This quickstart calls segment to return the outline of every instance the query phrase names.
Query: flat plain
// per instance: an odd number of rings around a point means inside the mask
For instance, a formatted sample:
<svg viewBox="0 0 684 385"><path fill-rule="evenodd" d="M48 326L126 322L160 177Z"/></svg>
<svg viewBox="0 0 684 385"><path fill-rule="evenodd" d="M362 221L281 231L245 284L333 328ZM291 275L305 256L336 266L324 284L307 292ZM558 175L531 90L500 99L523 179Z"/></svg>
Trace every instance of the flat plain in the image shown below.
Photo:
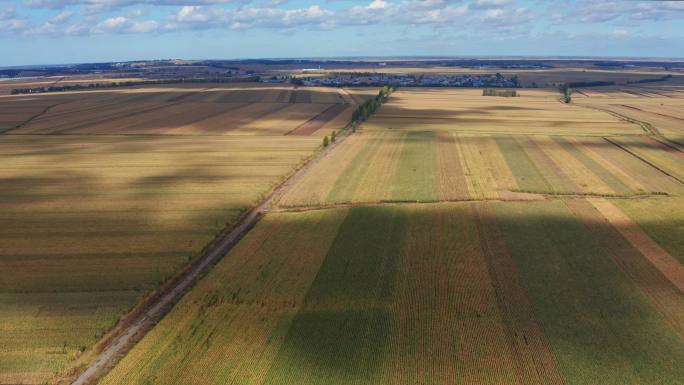
<svg viewBox="0 0 684 385"><path fill-rule="evenodd" d="M103 380L101 384L383 384L450 383L481 384L555 384L640 383L678 384L684 374L678 362L684 355L681 293L655 269L586 199L533 202L471 202L373 206L270 214ZM645 283L639 274L650 277Z"/></svg>
<svg viewBox="0 0 684 385"><path fill-rule="evenodd" d="M118 319L196 257L224 228L232 226L242 215L319 148L322 135L346 126L354 101L337 89L298 90L293 87L264 87L257 84L240 85L149 87L0 97L0 126L5 130L0 141L0 347L0 383L42 384L58 377L86 353L115 325ZM337 108L305 133L288 134L330 107Z"/></svg>
<svg viewBox="0 0 684 385"><path fill-rule="evenodd" d="M664 127L610 109L616 86L576 90L572 104L561 103L556 89L521 89L518 97L484 97L481 90L408 88L395 91L389 100L291 185L259 223L210 272L99 381L100 385L251 384L680 384L684 372L684 229L683 225L684 159L676 141L676 125ZM377 94L377 89L322 89L274 85L221 85L203 87L183 85L77 93L64 93L0 100L2 195L0 268L17 273L0 275L0 305L9 310L0 315L0 383L37 383L53 381L145 295L195 257L205 244L316 151L324 135L345 126L355 106ZM676 104L660 106L660 113L678 114ZM677 88L680 78L657 85Z"/></svg>
<svg viewBox="0 0 684 385"><path fill-rule="evenodd" d="M603 111L560 102L558 94L548 90L521 90L518 98L483 97L478 90L404 89L393 92L388 103L312 168L279 201L280 209L269 214L103 380L101 384L539 384L679 384L684 374L679 363L684 357L684 228L682 224L682 184L678 177L680 154L660 147L643 145L660 139L637 123Z"/></svg>

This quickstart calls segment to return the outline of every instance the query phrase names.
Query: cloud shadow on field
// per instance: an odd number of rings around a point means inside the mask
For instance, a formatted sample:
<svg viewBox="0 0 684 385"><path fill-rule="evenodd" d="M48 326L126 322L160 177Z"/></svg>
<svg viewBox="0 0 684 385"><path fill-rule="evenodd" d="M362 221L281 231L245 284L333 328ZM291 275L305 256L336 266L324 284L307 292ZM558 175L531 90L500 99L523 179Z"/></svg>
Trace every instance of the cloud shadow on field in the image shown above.
<svg viewBox="0 0 684 385"><path fill-rule="evenodd" d="M344 102L340 96L329 89L297 88L285 85L276 88L255 83L238 86L223 84L207 84L197 85L192 89L174 89L177 85L156 86L159 90L155 91L153 86L107 90L95 92L75 92L59 99L49 94L40 94L41 98L49 98L60 102L75 101L61 106L59 110L51 111L40 117L41 133L82 134L111 134L194 135L217 135L239 128L255 120L273 117L284 126L290 126L292 121L303 122L302 117L280 113L280 111L308 104L324 107ZM33 121L15 132L20 133L30 133L33 125L38 123ZM175 128L190 127L190 132L175 132ZM263 109L252 111L254 105L262 105ZM11 103L11 99L4 101L0 98L0 110L3 103ZM70 118L69 124L61 121L64 117ZM311 119L317 114L311 113ZM274 134L283 134L277 130ZM52 121L54 127L48 126ZM80 115L79 119L72 118Z"/></svg>
<svg viewBox="0 0 684 385"><path fill-rule="evenodd" d="M582 377L598 383L613 383L615 379L654 378L669 380L679 378L681 371L676 364L684 355L684 345L674 329L640 290L649 285L672 294L674 289L663 280L607 222L599 219L578 219L560 202L459 203L418 205L409 210L404 204L351 208L332 246L303 305L293 319L268 372L266 384L295 383L319 384L352 383L380 384L387 368L411 369L414 362L426 372L408 374L416 376L448 370L435 356L400 349L425 345L437 312L444 310L434 296L443 295L439 282L456 279L460 275L444 266L433 266L436 275L420 276L423 257L407 264L403 253L410 239L418 239L427 254L473 246L484 249L483 264L490 264L486 272L499 290L516 286L503 280L520 280L523 298L503 291L490 298L492 303L454 308L448 316L454 322L483 319L483 309L496 308L507 317L518 317L527 305L515 301L524 298L532 302L532 322L538 322L563 375L569 381ZM401 212L402 221L427 224L413 229L419 233L396 233L391 239L398 251L387 254L397 263L389 264L385 275L374 275L377 260L358 258L357 249L364 253L371 234L352 217L372 216L372 222L394 223L397 219ZM490 338L478 339L478 347L459 345L467 331L456 328L440 329L443 341L456 341L456 351L479 349L494 352L494 358L480 363L480 369L494 372L505 371L504 359L512 347L505 345L489 346ZM461 227L453 227L453 236L435 237L434 233L441 217L450 215L466 216L461 223L478 223L479 239L464 239ZM354 286L356 274L376 278L375 286L385 286L384 280L389 279L391 288L381 302L369 300L369 293ZM272 303L270 296L283 297L283 292L250 290L246 286L237 297L244 305L243 312L254 311L248 303ZM222 344L213 343L209 351L190 350L174 352L192 362L194 356L209 354L220 357L231 349L231 340L224 340ZM457 291L445 294L454 302L458 298L482 299L482 293L473 291L470 285L456 285ZM295 230L307 216L303 213L278 214L288 232ZM514 318L505 330L526 339L534 338L521 320ZM605 249L614 248L626 259L634 257L633 265L619 266ZM174 339L175 346L190 346L180 337L182 333L153 342L162 346L171 346L167 338ZM221 359L212 363L212 371L227 371L229 377L236 366L224 367ZM476 214L485 205L494 207L497 217L484 217ZM275 253L286 253L303 245L283 243ZM478 247L477 242L503 242L504 248ZM422 279L406 287L401 280L413 274ZM469 270L464 261L455 261L451 268ZM411 321L398 330L399 316L409 317ZM401 302L409 309L396 306L400 294L412 300ZM671 231L675 223L659 223L663 231ZM268 335L268 330L246 331L248 335ZM633 281L634 266L645 270ZM434 260L445 262L460 255L445 256ZM338 224L322 220L319 228ZM247 329L262 328L261 323L249 324ZM209 313L220 311L219 306L206 308ZM192 370L167 366L161 370ZM349 291L329 289L349 285ZM217 324L208 324L201 327L213 330ZM280 308L275 306L273 316L279 317ZM178 306L173 312L190 311ZM610 370L616 366L627 368L622 371ZM231 292L221 293L230 301ZM273 349L254 345L254 349ZM374 283L363 281L361 287ZM515 270L505 270L512 264ZM678 298L676 293L667 298Z"/></svg>

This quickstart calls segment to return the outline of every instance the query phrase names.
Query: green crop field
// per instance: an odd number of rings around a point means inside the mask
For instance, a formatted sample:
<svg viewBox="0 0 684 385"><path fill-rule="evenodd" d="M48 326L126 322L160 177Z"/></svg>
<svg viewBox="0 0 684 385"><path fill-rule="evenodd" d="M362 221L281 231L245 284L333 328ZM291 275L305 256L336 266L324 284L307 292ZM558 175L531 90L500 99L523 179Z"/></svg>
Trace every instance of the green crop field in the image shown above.
<svg viewBox="0 0 684 385"><path fill-rule="evenodd" d="M684 338L636 282L605 250L607 225L598 225L602 231L587 226L562 200L546 202L467 203L375 206L294 213L270 214L103 380L102 384L175 384L181 382L215 384L266 384L565 383L570 384L625 383L678 384L684 373L679 361L684 355ZM667 290L667 282L661 280L651 283Z"/></svg>

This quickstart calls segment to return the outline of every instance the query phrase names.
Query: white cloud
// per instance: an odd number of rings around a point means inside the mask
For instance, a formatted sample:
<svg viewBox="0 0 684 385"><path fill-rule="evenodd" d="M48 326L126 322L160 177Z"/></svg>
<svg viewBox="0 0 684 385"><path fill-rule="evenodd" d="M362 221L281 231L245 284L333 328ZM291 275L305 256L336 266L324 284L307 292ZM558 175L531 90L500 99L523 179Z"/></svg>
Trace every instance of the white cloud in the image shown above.
<svg viewBox="0 0 684 385"><path fill-rule="evenodd" d="M478 0L473 3L469 6L473 9L480 9L499 8L507 5L511 3L513 1L511 0Z"/></svg>
<svg viewBox="0 0 684 385"><path fill-rule="evenodd" d="M485 20L497 20L501 19L504 14L505 13L503 9L497 8L495 9L491 9L485 12Z"/></svg>
<svg viewBox="0 0 684 385"><path fill-rule="evenodd" d="M629 32L627 30L619 28L615 28L611 33L612 36L616 38L624 38L629 36Z"/></svg>
<svg viewBox="0 0 684 385"><path fill-rule="evenodd" d="M209 15L203 12L202 6L183 6L177 15L175 19L179 22L184 23L205 22L209 20Z"/></svg>
<svg viewBox="0 0 684 385"><path fill-rule="evenodd" d="M58 14L52 18L49 22L50 23L56 25L60 25L65 23L73 16L73 12L67 11L63 11Z"/></svg>
<svg viewBox="0 0 684 385"><path fill-rule="evenodd" d="M108 18L92 27L88 32L93 33L149 33L158 31L160 27L159 23L154 20L142 20L144 21L135 20L122 16L117 16Z"/></svg>
<svg viewBox="0 0 684 385"><path fill-rule="evenodd" d="M569 4L569 10L555 19L560 22L603 23L619 19L636 21L673 19L684 18L684 2L680 1L607 1L583 0Z"/></svg>
<svg viewBox="0 0 684 385"><path fill-rule="evenodd" d="M127 33L148 33L157 31L159 27L159 22L152 20L148 20L144 21L131 21L129 25L126 30Z"/></svg>
<svg viewBox="0 0 684 385"><path fill-rule="evenodd" d="M11 34L20 33L24 31L30 27L30 22L24 17L19 15L16 10L12 5L0 10L0 34Z"/></svg>
<svg viewBox="0 0 684 385"><path fill-rule="evenodd" d="M385 9L389 7L390 7L389 3L385 1L381 0L374 0L366 7L369 9Z"/></svg>
<svg viewBox="0 0 684 385"><path fill-rule="evenodd" d="M26 0L26 4L31 7L38 8L48 8L57 9L69 6L75 6L80 5L88 7L91 9L98 9L107 10L125 6L136 5L168 6L191 5L204 5L223 4L232 2L234 0Z"/></svg>
<svg viewBox="0 0 684 385"><path fill-rule="evenodd" d="M516 6L514 0L359 0L352 3L340 0L331 0L298 7L288 0L25 0L35 7L72 7L35 26L31 26L28 19L17 16L14 8L0 9L0 27L4 32L11 31L18 33L42 35L80 35L90 33L157 33L188 30L217 29L249 29L316 30L357 26L380 25L403 27L409 32L412 28L431 28L435 30L464 33L489 37L533 32L534 20L543 16L540 11ZM638 20L684 17L684 2L674 1L556 0L546 16L558 25L574 23L609 23L602 31L608 36L617 37L618 32L609 33L616 26L631 28L628 24ZM165 11L147 12L158 6L178 5ZM81 20L73 20L76 11L82 16ZM332 7L330 2L341 2ZM145 17L148 13L155 17Z"/></svg>
<svg viewBox="0 0 684 385"><path fill-rule="evenodd" d="M0 10L0 20L8 20L13 18L17 15L15 7L11 6L9 6L5 8Z"/></svg>

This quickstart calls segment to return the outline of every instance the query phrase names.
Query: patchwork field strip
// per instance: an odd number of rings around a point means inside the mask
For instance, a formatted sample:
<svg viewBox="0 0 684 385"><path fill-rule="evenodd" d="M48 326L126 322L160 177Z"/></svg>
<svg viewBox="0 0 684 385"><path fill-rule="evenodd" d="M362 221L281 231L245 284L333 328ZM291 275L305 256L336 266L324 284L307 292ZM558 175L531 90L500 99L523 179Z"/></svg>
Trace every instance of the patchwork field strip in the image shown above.
<svg viewBox="0 0 684 385"><path fill-rule="evenodd" d="M104 378L103 385L153 382L162 385L200 376L209 384L378 384L455 383L484 384L535 384L650 383L676 384L684 373L678 362L684 355L684 338L681 334L681 296L617 230L585 199L538 202L474 202L374 206L270 214Z"/></svg>
<svg viewBox="0 0 684 385"><path fill-rule="evenodd" d="M517 98L481 97L481 90L408 89L397 91L373 117L311 167L280 198L276 207L100 382L106 385L138 383L171 384L201 381L208 384L514 384L679 383L684 373L684 277L684 215L680 215L684 159L675 142L677 128L658 128L666 138L649 138L636 123L580 105L559 103L557 92L525 88ZM376 95L377 89L335 89L252 84L162 87L36 96L35 107L12 111L13 104L0 97L0 131L28 116L36 116L0 142L0 272L0 297L0 383L42 383L52 379L90 348L124 313L196 255L222 229L233 222L320 146L320 137L346 125L354 105ZM670 121L679 113L678 91L630 88L591 90L577 95L577 103L609 104L624 97L619 108Z"/></svg>
<svg viewBox="0 0 684 385"><path fill-rule="evenodd" d="M488 135L468 135L450 132L412 131L388 131L368 131L358 135L366 137L362 151L344 153L352 158L343 162L333 157L323 160L303 182L306 188L329 193L318 193L319 205L354 202L361 203L381 202L500 199L505 200L539 199L531 194L556 195L592 195L612 197L630 197L657 193L678 194L682 192L682 185L638 158L612 145L601 138L583 137ZM311 195L302 190L294 189L284 196L281 204L286 207L312 205ZM610 141L634 141L638 139L614 137ZM671 169L677 166L679 158L667 162ZM671 156L654 150L652 156ZM342 144L341 149L352 145L352 141ZM321 179L326 170L332 174Z"/></svg>

